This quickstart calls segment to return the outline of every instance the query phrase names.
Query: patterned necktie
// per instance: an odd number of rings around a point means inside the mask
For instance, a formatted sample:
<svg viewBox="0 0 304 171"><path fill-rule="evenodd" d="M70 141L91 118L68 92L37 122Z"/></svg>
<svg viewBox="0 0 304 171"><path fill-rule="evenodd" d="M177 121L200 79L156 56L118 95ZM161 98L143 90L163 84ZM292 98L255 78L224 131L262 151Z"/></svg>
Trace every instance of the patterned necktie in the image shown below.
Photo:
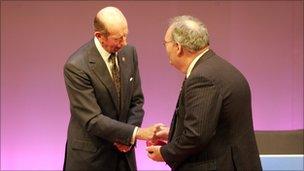
<svg viewBox="0 0 304 171"><path fill-rule="evenodd" d="M120 73L118 67L116 63L116 55L113 53L112 53L109 58L109 62L111 63L111 69L112 77L116 90L118 97L118 103L120 107L120 85L121 87L120 80Z"/></svg>

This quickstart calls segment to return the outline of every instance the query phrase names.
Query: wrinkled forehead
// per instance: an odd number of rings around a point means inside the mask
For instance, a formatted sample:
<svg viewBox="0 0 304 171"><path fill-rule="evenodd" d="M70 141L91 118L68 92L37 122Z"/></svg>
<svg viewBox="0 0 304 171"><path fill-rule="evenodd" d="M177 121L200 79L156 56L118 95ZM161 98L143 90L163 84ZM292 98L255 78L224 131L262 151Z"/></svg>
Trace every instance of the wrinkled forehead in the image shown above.
<svg viewBox="0 0 304 171"><path fill-rule="evenodd" d="M110 24L106 25L106 27L110 35L114 35L118 37L120 37L128 34L128 25L125 23L113 23L115 24Z"/></svg>

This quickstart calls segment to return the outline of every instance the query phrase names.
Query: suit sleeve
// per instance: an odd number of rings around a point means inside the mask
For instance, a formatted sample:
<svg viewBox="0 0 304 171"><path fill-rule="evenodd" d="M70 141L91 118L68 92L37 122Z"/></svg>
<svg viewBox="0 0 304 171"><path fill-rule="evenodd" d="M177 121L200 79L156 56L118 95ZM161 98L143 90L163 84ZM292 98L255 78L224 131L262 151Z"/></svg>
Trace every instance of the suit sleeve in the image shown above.
<svg viewBox="0 0 304 171"><path fill-rule="evenodd" d="M163 157L166 162L171 168L175 168L189 157L203 150L206 145L210 140L215 133L220 111L220 108L222 99L216 86L210 81L202 77L195 77L197 78L190 79L186 82L184 95L185 113L184 120L182 121L184 125L177 125L177 127L181 126L184 128L182 133L173 138L171 142L161 148L161 153Z"/></svg>
<svg viewBox="0 0 304 171"><path fill-rule="evenodd" d="M133 51L134 61L134 90L131 99L130 107L129 108L129 117L127 123L130 124L140 127L142 123L144 115L143 105L144 103L144 98L141 87L141 81L138 66L137 54L135 49L135 47Z"/></svg>
<svg viewBox="0 0 304 171"><path fill-rule="evenodd" d="M132 125L127 124L117 121L106 116L101 113L101 109L97 103L92 85L88 75L80 69L76 67L71 63L67 63L64 68L64 76L69 99L70 103L71 112L72 116L71 119L77 119L87 132L91 134L102 138L107 140L111 142L118 142L126 145L130 145L132 134L135 127Z"/></svg>

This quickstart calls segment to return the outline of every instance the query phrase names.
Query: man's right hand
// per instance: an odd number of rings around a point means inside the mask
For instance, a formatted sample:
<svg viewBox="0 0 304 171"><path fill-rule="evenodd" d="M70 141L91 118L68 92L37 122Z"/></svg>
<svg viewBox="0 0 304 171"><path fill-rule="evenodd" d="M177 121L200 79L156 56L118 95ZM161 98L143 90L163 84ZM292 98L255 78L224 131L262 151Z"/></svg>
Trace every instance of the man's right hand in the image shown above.
<svg viewBox="0 0 304 171"><path fill-rule="evenodd" d="M138 128L138 130L136 134L136 139L145 140L149 140L153 139L158 131L162 130L161 127L165 127L165 125L161 123L156 123L158 124L155 124L149 127L143 128Z"/></svg>
<svg viewBox="0 0 304 171"><path fill-rule="evenodd" d="M156 133L155 134L154 138L158 139L159 140L168 141L169 129L169 127L164 126L160 126Z"/></svg>
<svg viewBox="0 0 304 171"><path fill-rule="evenodd" d="M169 128L165 126L160 126L157 130L154 136L151 140L147 140L146 143L147 146L155 145L162 146L166 144L167 144L169 131Z"/></svg>

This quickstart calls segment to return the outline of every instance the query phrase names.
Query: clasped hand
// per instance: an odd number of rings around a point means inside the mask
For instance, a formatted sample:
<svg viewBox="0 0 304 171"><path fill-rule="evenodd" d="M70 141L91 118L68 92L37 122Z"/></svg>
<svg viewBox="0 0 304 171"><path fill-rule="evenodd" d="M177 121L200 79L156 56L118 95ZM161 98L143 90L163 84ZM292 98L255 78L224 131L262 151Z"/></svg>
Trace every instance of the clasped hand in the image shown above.
<svg viewBox="0 0 304 171"><path fill-rule="evenodd" d="M138 130L135 138L141 140L146 140L146 144L147 146L146 151L149 153L147 154L149 158L155 161L164 161L164 160L160 152L160 150L161 146L166 144L168 140L169 128L165 126L165 125L161 123L158 123L151 126L144 128L138 128ZM132 147L133 146L128 146L123 144L115 143L114 144L119 151L124 152L129 152Z"/></svg>
<svg viewBox="0 0 304 171"><path fill-rule="evenodd" d="M135 138L137 139L149 141L149 140L154 139L156 133L160 130L162 129L160 128L165 126L165 125L161 123L157 123L159 124L155 124L149 127L143 128L138 128ZM132 146L132 145L130 146L122 144L115 142L114 145L119 151L125 153L131 150Z"/></svg>
<svg viewBox="0 0 304 171"><path fill-rule="evenodd" d="M169 131L169 128L162 124L163 125L158 125L158 126L155 131L153 136L152 137L152 138L146 140L146 144L147 146L146 151L149 153L147 154L149 158L155 161L164 161L164 160L161 154L160 149L163 145L167 144Z"/></svg>

